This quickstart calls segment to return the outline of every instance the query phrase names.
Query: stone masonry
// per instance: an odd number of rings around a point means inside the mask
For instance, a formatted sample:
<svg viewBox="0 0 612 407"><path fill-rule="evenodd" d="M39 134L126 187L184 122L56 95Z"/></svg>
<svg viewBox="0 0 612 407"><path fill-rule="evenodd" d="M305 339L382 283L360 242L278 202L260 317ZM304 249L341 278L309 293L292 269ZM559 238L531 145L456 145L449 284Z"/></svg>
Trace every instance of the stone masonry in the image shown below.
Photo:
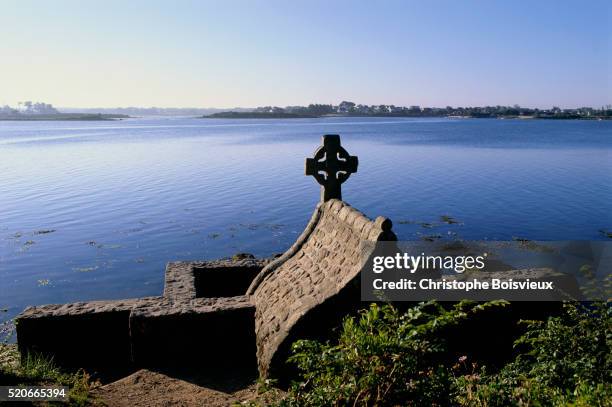
<svg viewBox="0 0 612 407"><path fill-rule="evenodd" d="M287 339L291 339L290 332L306 314L321 306L358 278L362 263L361 243L365 241L395 240L395 236L391 230L391 221L381 216L372 222L360 212L340 200L331 200L318 206L309 224L294 246L275 262L267 266L257 277L247 291L256 307L255 328L257 340L257 352L260 374L266 376L275 355ZM336 306L332 312L340 314L331 322L336 324L347 310ZM359 308L360 298L358 292L353 297L353 308ZM286 351L278 354L281 359L287 356ZM283 360L278 360L278 364L282 365Z"/></svg>
<svg viewBox="0 0 612 407"><path fill-rule="evenodd" d="M17 317L17 333L19 349L24 357L31 352L52 356L59 365L79 367L185 366L202 365L223 361L228 368L247 368L255 365L255 348L253 327L254 307L244 293L254 277L270 260L243 259L238 261L224 260L204 262L183 262L169 263L166 269L166 278L163 296L123 300L82 302L66 304L29 307ZM226 286L219 283L219 274L225 275ZM205 285L206 274L210 274L212 284ZM228 355L220 355L219 349L231 351ZM228 295L228 289L242 292Z"/></svg>
<svg viewBox="0 0 612 407"><path fill-rule="evenodd" d="M380 216L373 222L341 200L331 200L318 205L306 229L290 249L274 261L253 259L170 263L167 267L163 296L124 300L83 302L70 304L29 307L18 317L17 330L19 347L23 356L33 352L52 356L57 363L68 366L127 367L196 366L214 369L247 370L259 367L260 375L268 375L272 368L283 368L291 332L295 330L308 337L309 331L300 330L300 322L327 304L333 305L333 318L326 312L327 323L317 323L318 327L338 325L347 309L333 300L344 287L354 283L359 273L361 256L360 245L363 240L395 239L389 220ZM350 297L350 308L355 309L361 304L357 289Z"/></svg>

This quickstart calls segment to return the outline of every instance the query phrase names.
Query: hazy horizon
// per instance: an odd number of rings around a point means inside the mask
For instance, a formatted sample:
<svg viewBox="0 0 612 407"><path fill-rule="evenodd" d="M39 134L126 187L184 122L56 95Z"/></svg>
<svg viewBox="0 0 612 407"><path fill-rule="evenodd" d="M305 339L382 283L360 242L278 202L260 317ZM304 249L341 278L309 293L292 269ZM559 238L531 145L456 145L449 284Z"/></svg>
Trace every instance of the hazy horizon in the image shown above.
<svg viewBox="0 0 612 407"><path fill-rule="evenodd" d="M534 108L599 106L611 104L612 32L611 4L600 0L580 3L545 1L534 4L523 0L510 3L475 1L464 3L441 1L426 3L392 1L376 4L346 1L297 3L240 1L225 2L101 1L80 2L69 0L47 3L26 0L3 3L0 19L0 53L3 57L0 79L0 104L16 105L20 101L42 101L59 107L88 108L149 107L226 109L240 107L307 105L311 103L336 104L344 100L371 105L388 104L438 107L451 106L517 105Z"/></svg>
<svg viewBox="0 0 612 407"><path fill-rule="evenodd" d="M220 111L243 110L253 110L259 107L271 106L284 108L289 106L276 105L266 104L268 105L250 106L233 106L227 107L205 106L201 107L195 106L186 106L182 107L172 106L108 106L104 107L98 106L53 106L60 111L64 113L77 112L81 110L93 111L98 110L119 110L142 109L185 110ZM526 106L518 105L522 108L546 110L555 107L562 109L571 109L588 108L599 109L603 107L606 108L611 104L599 105L564 106L556 104L554 105L541 107L537 106ZM490 104L485 104L476 106L462 105L450 106L456 108L462 107L463 108L477 107L514 106L515 104L496 105ZM451 105L428 106L416 103L415 105L424 108L444 108ZM340 103L330 103L336 106ZM385 103L380 103L384 105L390 105ZM294 107L299 105L290 105ZM303 106L309 106L307 104Z"/></svg>
<svg viewBox="0 0 612 407"><path fill-rule="evenodd" d="M122 106L118 105L114 106L53 106L59 110L66 109L85 109L89 110L96 109L168 109L187 110L191 109L196 110L220 110L243 109L254 109L267 106L278 107L307 106L312 103L307 103L303 105L275 105L270 103L254 106L164 106L157 105L129 106ZM512 106L517 105L522 108L535 109L549 109L553 107L558 107L562 109L576 109L586 107L597 109L611 105L610 104L598 105L589 104L583 105L564 106L557 104L553 104L549 106L526 106L514 103L504 104L461 105L451 105L447 104L435 105L426 105L415 103L410 105L395 105L407 107L414 106L433 108L443 108L450 106L455 108L462 107L467 108L471 107L502 106ZM356 104L373 105L380 105L378 104L370 104L349 100L342 100L344 101L355 102ZM343 101L338 102L326 103L335 106L339 105ZM392 105L388 103L379 103L383 105ZM36 100L36 102L45 102Z"/></svg>

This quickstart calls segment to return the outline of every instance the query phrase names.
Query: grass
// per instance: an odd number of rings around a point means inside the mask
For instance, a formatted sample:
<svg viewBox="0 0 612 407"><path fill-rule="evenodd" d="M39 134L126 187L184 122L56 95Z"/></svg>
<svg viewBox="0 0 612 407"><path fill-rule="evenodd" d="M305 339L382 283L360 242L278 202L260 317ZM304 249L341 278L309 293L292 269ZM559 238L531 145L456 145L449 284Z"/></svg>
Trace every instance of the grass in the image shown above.
<svg viewBox="0 0 612 407"><path fill-rule="evenodd" d="M89 375L83 370L72 372L63 371L55 365L51 359L38 355L29 355L25 360L21 361L16 345L10 344L0 344L0 386L65 386L69 387L68 404L72 406L93 406L101 404L91 394L91 390L97 384L92 382ZM33 405L59 405L53 402L39 402Z"/></svg>

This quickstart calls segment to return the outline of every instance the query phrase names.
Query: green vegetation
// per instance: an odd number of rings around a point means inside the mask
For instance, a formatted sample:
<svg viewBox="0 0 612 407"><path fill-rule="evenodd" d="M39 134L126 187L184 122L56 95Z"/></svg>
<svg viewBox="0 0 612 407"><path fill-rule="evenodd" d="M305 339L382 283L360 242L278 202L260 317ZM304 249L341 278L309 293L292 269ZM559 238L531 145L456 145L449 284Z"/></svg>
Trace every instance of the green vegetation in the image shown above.
<svg viewBox="0 0 612 407"><path fill-rule="evenodd" d="M495 374L487 374L484 368L480 371L458 377L455 384L457 399L461 404L470 406L541 405L610 406L612 402L612 313L608 303L596 303L589 307L576 304L566 304L562 316L550 317L545 321L523 321L527 326L527 332L515 342L515 346L521 350L515 360L505 366Z"/></svg>
<svg viewBox="0 0 612 407"><path fill-rule="evenodd" d="M451 216L447 215L442 215L441 217L440 215L440 220L442 223L451 224L459 224L461 223Z"/></svg>
<svg viewBox="0 0 612 407"><path fill-rule="evenodd" d="M90 394L92 383L89 376L85 371L81 370L72 373L62 371L53 364L52 360L39 356L30 356L21 364L19 354L15 345L0 344L0 386L17 386L21 385L42 386L65 386L69 387L69 405L76 406L96 405L96 400Z"/></svg>
<svg viewBox="0 0 612 407"><path fill-rule="evenodd" d="M338 340L332 343L302 340L295 343L290 361L298 367L302 380L294 384L287 398L281 402L281 406L382 406L405 405L470 406L610 406L612 398L611 308L606 302L587 306L570 303L564 305L564 312L559 316L551 316L545 321L525 321L526 333L515 341L517 355L513 361L494 371L465 355L453 361L449 360L448 348L453 338L448 337L448 328L459 327L485 309L504 306L508 303L498 301L486 303L461 302L447 309L434 302L423 303L402 314L391 306L374 304L357 318L349 317L344 321Z"/></svg>

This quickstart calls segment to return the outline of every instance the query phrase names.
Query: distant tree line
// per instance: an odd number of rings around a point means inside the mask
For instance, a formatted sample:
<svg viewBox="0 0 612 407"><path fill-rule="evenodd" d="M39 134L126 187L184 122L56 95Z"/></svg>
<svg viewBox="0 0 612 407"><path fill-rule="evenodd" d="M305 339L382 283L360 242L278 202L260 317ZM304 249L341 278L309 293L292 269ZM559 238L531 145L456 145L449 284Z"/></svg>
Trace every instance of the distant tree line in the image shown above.
<svg viewBox="0 0 612 407"><path fill-rule="evenodd" d="M60 113L50 104L38 102L24 101L26 102L19 102L17 108L13 108L7 105L0 106L0 115L18 115L22 114L27 115L38 115L55 114Z"/></svg>
<svg viewBox="0 0 612 407"><path fill-rule="evenodd" d="M612 105L607 105L600 108L585 107L570 109L562 109L558 107L553 107L549 109L527 108L516 105L510 106L454 107L450 106L442 107L433 107L382 105L371 105L357 104L348 101L344 101L337 105L327 104L311 104L307 106L289 106L285 107L269 106L259 107L253 110L254 113L269 114L287 114L303 116L318 116L333 115L356 116L389 116L412 117L464 117L487 118L513 117L563 119L594 118L612 118Z"/></svg>

